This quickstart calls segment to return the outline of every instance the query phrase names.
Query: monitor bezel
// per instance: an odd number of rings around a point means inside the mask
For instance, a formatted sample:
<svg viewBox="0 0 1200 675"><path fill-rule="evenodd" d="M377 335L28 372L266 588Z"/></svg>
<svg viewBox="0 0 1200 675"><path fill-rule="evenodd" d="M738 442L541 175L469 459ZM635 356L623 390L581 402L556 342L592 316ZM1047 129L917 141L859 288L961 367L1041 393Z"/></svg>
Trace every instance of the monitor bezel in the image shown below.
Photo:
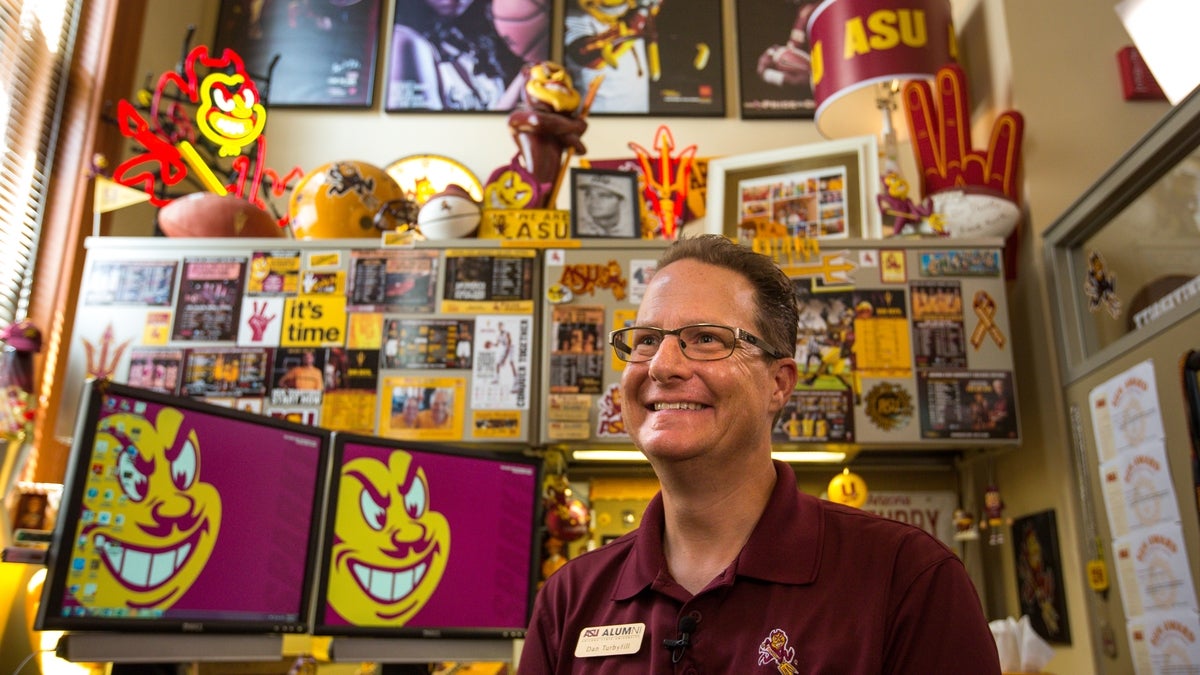
<svg viewBox="0 0 1200 675"><path fill-rule="evenodd" d="M34 626L36 630L93 631L113 631L138 633L235 634L305 634L312 628L314 589L318 567L317 555L321 540L329 482L332 434L330 430L208 403L203 400L134 387L104 379L90 378L83 389L65 475L62 500L47 556L47 574ZM93 616L62 616L74 536L80 518L87 474L104 397L110 394L273 428L318 438L319 443L312 509L312 522L309 528L298 618L288 621L257 619L199 619L164 616L151 619Z"/></svg>
<svg viewBox="0 0 1200 675"><path fill-rule="evenodd" d="M542 544L544 504L541 494L544 478L544 464L540 458L520 451L473 447L463 444L422 441L411 441L341 432L333 434L327 506L318 563L319 567L313 606L313 634L319 636L377 638L480 639L518 639L524 637L538 589L540 552ZM520 464L530 467L534 473L534 492L530 527L531 539L528 549L527 593L524 611L524 625L517 627L408 627L337 625L326 623L330 554L332 549L342 462L346 444L359 444L385 448L476 459L498 463Z"/></svg>

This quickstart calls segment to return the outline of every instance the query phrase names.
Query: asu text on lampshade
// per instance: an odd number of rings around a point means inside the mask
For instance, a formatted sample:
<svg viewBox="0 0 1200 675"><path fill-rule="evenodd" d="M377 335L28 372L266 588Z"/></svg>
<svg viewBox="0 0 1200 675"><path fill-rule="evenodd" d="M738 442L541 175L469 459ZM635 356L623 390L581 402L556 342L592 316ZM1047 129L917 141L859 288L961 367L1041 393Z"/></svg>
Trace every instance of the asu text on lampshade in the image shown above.
<svg viewBox="0 0 1200 675"><path fill-rule="evenodd" d="M932 79L938 68L955 59L957 50L949 0L826 0L811 15L808 25L812 64L812 86L817 107L815 118L819 133L830 139L878 133L880 125L877 102L877 85L916 79Z"/></svg>

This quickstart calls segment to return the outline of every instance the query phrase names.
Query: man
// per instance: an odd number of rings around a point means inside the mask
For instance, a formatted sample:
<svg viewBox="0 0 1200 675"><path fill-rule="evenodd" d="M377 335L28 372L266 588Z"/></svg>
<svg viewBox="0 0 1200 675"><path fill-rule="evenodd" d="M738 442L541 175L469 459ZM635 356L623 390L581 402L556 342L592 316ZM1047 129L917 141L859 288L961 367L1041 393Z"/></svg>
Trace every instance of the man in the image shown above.
<svg viewBox="0 0 1200 675"><path fill-rule="evenodd" d="M582 198L583 206L578 216L577 235L583 237L596 236L594 237L628 236L628 222L623 222L622 214L628 209L625 203L625 195L620 191L617 179L604 175L589 176L588 181L580 186L579 193Z"/></svg>
<svg viewBox="0 0 1200 675"><path fill-rule="evenodd" d="M548 579L537 599L520 662L521 675L549 673L703 672L722 673L963 673L991 675L1000 673L995 645L976 594L959 558L923 530L800 493L793 470L771 459L771 428L799 379L793 353L797 328L797 310L790 281L770 259L715 234L677 241L663 256L645 294L633 326L612 332L610 342L625 365L621 383L624 422L632 440L647 456L661 483L661 491L648 505L639 530L576 558Z"/></svg>
<svg viewBox="0 0 1200 675"><path fill-rule="evenodd" d="M420 412L417 421L417 428L426 429L442 429L449 428L451 419L449 393L444 389L436 389L432 396L429 408Z"/></svg>
<svg viewBox="0 0 1200 675"><path fill-rule="evenodd" d="M279 380L277 386L281 388L312 390L323 391L324 383L324 374L321 368L315 366L315 353L311 350L304 350L302 357L302 364L290 368Z"/></svg>
<svg viewBox="0 0 1200 675"><path fill-rule="evenodd" d="M420 402L420 398L417 394L410 393L405 398L401 414L393 416L393 426L400 428L405 428L414 429L419 427Z"/></svg>

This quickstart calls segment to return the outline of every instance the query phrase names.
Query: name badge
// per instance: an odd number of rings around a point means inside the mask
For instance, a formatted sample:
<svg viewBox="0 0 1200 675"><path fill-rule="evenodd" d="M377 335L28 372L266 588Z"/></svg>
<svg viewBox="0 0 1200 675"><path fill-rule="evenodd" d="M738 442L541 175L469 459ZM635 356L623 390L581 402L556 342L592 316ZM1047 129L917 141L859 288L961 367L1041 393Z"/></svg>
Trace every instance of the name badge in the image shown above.
<svg viewBox="0 0 1200 675"><path fill-rule="evenodd" d="M633 654L639 651L645 631L645 623L600 626L584 628L580 634L574 655L579 658Z"/></svg>

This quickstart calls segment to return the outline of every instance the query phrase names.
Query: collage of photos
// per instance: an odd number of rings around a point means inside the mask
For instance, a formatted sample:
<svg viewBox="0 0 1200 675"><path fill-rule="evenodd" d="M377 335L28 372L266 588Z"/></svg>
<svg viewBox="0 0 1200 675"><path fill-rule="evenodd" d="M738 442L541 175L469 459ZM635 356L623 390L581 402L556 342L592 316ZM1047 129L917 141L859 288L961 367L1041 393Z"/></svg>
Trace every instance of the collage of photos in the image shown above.
<svg viewBox="0 0 1200 675"><path fill-rule="evenodd" d="M844 167L832 167L809 171L803 171L755 179L740 180L738 184L738 210L739 228L751 226L759 229L766 224L786 229L787 236L823 239L845 239L849 237L846 212L847 196L847 175Z"/></svg>
<svg viewBox="0 0 1200 675"><path fill-rule="evenodd" d="M92 266L81 306L99 319L95 332L82 338L88 348L99 345L88 370L102 371L101 360L116 381L168 394L195 397L214 404L336 430L418 439L509 438L522 433L522 416L529 409L534 258L531 252L483 254L478 251L375 249L312 253L298 250L253 251L234 256L189 256L167 261L103 261ZM116 340L113 322L140 307L141 339ZM444 265L449 278L439 300L439 268ZM471 315L446 318L447 312L468 310Z"/></svg>

